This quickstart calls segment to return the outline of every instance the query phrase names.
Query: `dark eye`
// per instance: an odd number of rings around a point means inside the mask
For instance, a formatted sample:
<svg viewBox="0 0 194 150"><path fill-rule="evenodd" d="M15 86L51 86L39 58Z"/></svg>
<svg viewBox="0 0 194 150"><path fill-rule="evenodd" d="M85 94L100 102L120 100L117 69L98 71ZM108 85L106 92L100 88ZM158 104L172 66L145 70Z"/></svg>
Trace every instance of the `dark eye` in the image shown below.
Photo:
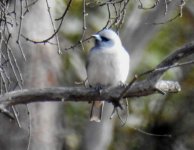
<svg viewBox="0 0 194 150"><path fill-rule="evenodd" d="M109 41L109 39L105 37L102 36L101 38L103 42L105 42Z"/></svg>

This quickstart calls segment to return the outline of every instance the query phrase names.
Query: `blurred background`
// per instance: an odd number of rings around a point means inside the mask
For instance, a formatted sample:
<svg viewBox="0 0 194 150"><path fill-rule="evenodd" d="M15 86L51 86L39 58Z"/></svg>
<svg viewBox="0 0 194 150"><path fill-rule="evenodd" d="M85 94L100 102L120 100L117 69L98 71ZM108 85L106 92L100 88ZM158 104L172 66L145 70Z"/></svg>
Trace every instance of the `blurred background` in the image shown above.
<svg viewBox="0 0 194 150"><path fill-rule="evenodd" d="M86 78L85 64L88 51L93 45L93 40L89 39L91 35L105 28L111 28L118 32L122 40L124 46L128 51L131 57L131 67L128 79L129 83L135 74L139 74L151 69L157 65L172 52L188 43L192 42L194 38L194 1L185 0L185 4L181 10L182 0L148 0L114 0L110 1L88 0L22 0L18 1L12 0L4 0L0 2L0 10L1 18L0 22L1 48L0 58L1 66L1 94L18 89L27 88L39 88L59 86L77 86L76 83L84 81ZM82 102L53 102L37 103L25 105L19 105L14 108L10 108L10 112L16 110L21 125L21 129L15 120L11 120L4 115L0 114L1 123L0 124L0 149L5 150L99 150L188 150L194 149L194 71L193 64L182 67L175 68L166 72L162 79L179 81L182 91L178 93L165 95L157 94L149 96L128 99L129 104L129 108L121 113L121 120L116 114L112 120L109 119L113 108L110 103L105 105L105 109L101 123L89 122L89 116L91 104ZM52 39L49 39L58 28L60 25L60 29ZM59 19L67 8L68 10L63 19ZM193 55L183 61L193 60ZM126 120L124 126L122 120ZM61 50L62 54L58 54ZM144 7L142 10L140 6Z"/></svg>

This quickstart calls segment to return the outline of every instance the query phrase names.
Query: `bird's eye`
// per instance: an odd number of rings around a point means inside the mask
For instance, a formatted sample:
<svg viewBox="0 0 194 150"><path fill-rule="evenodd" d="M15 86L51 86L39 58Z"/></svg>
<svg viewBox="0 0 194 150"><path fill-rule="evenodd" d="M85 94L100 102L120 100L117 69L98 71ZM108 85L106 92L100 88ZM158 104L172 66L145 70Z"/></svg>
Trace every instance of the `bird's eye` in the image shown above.
<svg viewBox="0 0 194 150"><path fill-rule="evenodd" d="M101 38L103 42L105 42L109 41L109 39L105 37L102 36Z"/></svg>

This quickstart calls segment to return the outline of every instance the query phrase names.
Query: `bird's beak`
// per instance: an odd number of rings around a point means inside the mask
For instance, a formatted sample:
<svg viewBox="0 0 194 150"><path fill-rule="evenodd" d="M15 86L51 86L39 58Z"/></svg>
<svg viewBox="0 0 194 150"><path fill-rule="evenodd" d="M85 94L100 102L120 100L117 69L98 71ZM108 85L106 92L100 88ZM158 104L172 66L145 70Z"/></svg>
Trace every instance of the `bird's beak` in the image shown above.
<svg viewBox="0 0 194 150"><path fill-rule="evenodd" d="M95 34L91 36L94 37L96 40L101 41L102 40L99 34Z"/></svg>

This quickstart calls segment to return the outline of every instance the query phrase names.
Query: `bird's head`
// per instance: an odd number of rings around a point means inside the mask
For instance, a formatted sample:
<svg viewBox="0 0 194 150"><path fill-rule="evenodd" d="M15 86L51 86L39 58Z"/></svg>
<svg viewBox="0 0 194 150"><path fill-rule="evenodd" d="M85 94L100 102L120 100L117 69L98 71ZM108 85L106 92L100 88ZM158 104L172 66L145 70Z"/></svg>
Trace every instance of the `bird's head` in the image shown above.
<svg viewBox="0 0 194 150"><path fill-rule="evenodd" d="M112 30L108 29L105 29L96 34L92 35L95 39L95 46L110 47L117 45L117 46L121 45L121 41L118 35Z"/></svg>

